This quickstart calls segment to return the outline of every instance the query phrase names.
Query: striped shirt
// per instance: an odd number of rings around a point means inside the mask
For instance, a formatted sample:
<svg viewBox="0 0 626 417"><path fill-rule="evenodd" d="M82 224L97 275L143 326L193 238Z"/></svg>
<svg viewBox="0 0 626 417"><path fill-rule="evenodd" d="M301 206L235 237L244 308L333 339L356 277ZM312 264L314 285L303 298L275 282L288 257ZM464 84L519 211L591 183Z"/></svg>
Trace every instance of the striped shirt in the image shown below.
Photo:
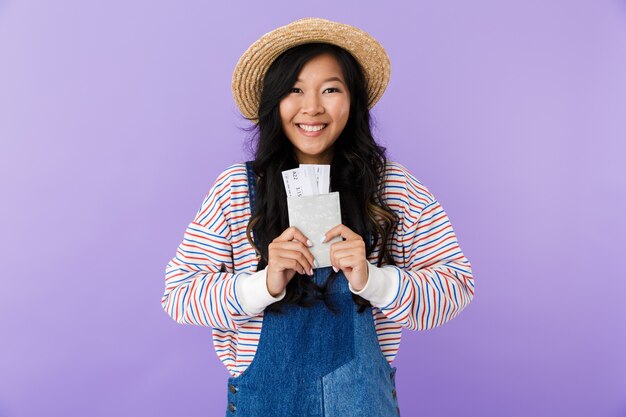
<svg viewBox="0 0 626 417"><path fill-rule="evenodd" d="M165 290L162 299L162 307L178 323L211 327L215 351L232 376L238 376L248 367L255 355L263 323L263 306L281 298L273 299L267 290L263 273L257 270L258 259L246 236L246 227L250 218L246 164L240 163L231 166L221 173L205 197L194 219L188 226L174 256L167 264L165 270ZM474 281L470 263L462 252L451 224L443 208L430 191L403 166L395 162L387 162L382 198L399 217L396 233L389 247L396 265L375 266L381 243L370 254L369 276L366 286L359 291L350 290L370 300L380 348L389 363L394 360L400 344L402 327L414 330L423 330L436 327L455 317L474 297ZM260 301L254 297L266 298Z"/></svg>

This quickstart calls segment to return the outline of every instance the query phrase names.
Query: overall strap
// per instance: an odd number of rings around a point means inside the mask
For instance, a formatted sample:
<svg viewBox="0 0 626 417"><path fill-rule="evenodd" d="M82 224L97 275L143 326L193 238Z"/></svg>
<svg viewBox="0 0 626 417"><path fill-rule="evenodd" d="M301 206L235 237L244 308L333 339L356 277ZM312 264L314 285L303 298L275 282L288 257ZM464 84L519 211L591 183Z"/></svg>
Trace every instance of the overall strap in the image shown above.
<svg viewBox="0 0 626 417"><path fill-rule="evenodd" d="M253 170L252 165L252 161L248 161L245 163L246 167L248 184L249 192L249 197L251 213L254 213L255 189L256 183L256 176Z"/></svg>

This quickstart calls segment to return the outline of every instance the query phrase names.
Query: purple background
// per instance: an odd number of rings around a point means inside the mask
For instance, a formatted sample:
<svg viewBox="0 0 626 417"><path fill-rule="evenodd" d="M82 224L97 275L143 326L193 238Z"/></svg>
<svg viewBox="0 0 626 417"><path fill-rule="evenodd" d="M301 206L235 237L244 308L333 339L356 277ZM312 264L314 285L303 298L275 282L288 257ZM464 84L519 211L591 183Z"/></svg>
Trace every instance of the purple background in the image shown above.
<svg viewBox="0 0 626 417"><path fill-rule="evenodd" d="M360 26L386 46L392 62L392 77L387 92L374 109L377 138L388 147L390 158L405 164L434 194L446 209L476 277L476 296L469 307L445 326L424 332L405 331L398 357L398 395L403 416L519 416L626 417L625 197L626 81L626 3L606 0L499 1L495 0L397 3L321 0L306 5L295 2L106 1L63 0L54 2L0 1L0 116L2 207L1 226L0 416L222 416L225 410L227 372L214 353L209 328L177 325L160 307L165 268L216 175L229 164L245 160L243 123L231 98L230 77L239 55L265 32L301 17L318 16Z"/></svg>

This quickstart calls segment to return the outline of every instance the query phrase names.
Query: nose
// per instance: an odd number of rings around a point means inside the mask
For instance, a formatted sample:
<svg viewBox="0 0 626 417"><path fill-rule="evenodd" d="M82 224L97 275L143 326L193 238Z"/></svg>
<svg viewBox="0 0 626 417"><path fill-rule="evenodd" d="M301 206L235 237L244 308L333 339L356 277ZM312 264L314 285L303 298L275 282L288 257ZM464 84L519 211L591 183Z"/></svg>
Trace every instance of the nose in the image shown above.
<svg viewBox="0 0 626 417"><path fill-rule="evenodd" d="M301 113L311 115L316 115L324 112L324 108L322 104L322 101L318 94L314 92L310 92L304 95L302 104Z"/></svg>

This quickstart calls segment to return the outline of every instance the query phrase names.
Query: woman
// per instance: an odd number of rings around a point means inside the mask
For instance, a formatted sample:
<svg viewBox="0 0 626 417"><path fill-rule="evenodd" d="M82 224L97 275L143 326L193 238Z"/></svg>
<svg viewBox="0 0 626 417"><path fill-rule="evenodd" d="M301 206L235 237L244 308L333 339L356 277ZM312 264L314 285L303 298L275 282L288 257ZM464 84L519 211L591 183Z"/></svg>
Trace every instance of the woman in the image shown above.
<svg viewBox="0 0 626 417"><path fill-rule="evenodd" d="M384 148L376 144L371 134L369 110L382 95L389 80L390 68L386 52L376 40L358 28L322 19L302 19L264 35L249 48L239 60L233 76L233 94L242 114L257 125L255 160L228 167L215 182L187 230L174 258L167 264L163 308L178 322L212 327L216 352L229 371L227 415L261 416L399 416L395 384L395 367L390 366L399 348L402 327L417 330L433 328L455 317L473 298L474 283L470 263L462 253L446 213L430 191L398 163L387 161ZM340 235L343 240L330 244L331 267L318 268L309 248L323 242L311 242L298 228L290 227L282 173L301 164L330 164L331 190L340 192L342 223L327 231L324 243Z"/></svg>

